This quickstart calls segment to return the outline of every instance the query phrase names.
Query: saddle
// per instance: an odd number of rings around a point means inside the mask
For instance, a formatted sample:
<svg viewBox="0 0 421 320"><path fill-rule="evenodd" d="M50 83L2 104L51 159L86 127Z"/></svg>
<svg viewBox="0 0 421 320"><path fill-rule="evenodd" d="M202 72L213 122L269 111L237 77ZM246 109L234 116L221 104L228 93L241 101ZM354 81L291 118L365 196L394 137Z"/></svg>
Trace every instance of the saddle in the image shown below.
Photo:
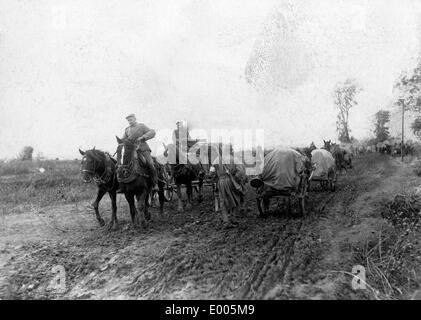
<svg viewBox="0 0 421 320"><path fill-rule="evenodd" d="M148 169L148 166L145 158L139 150L137 150L137 157L139 166L144 168L147 169Z"/></svg>
<svg viewBox="0 0 421 320"><path fill-rule="evenodd" d="M117 178L118 182L123 183L128 183L134 180L139 176L150 177L150 175L146 172L149 172L149 168L146 161L144 157L139 150L136 153L137 157L137 161L131 161L133 162L129 165L120 165L117 171ZM145 170L141 170L142 167Z"/></svg>

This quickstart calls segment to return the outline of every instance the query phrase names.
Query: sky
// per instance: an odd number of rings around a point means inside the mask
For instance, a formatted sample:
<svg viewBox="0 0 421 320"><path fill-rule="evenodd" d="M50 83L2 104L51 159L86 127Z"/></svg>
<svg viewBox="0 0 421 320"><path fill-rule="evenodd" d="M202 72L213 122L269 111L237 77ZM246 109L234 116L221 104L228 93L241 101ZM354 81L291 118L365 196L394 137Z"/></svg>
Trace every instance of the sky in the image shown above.
<svg viewBox="0 0 421 320"><path fill-rule="evenodd" d="M313 140L319 147L323 139L336 140L336 111L332 95L336 84L353 77L363 89L357 97L358 104L350 113L351 135L360 139L371 135L373 114L389 104L394 95L393 84L400 74L414 67L420 55L420 1L412 0L367 1L359 0L297 0L181 0L175 1L153 0L18 0L0 0L0 158L14 158L25 145L34 146L34 156L40 153L47 157L65 159L79 158L78 149L98 148L114 153L116 146L116 135L121 136L127 124L125 115L135 113L139 121L160 132L174 129L176 120L186 120L190 127L208 132L214 129L264 130L264 146L283 145L290 146L309 145ZM154 153L162 152L160 135L150 142Z"/></svg>

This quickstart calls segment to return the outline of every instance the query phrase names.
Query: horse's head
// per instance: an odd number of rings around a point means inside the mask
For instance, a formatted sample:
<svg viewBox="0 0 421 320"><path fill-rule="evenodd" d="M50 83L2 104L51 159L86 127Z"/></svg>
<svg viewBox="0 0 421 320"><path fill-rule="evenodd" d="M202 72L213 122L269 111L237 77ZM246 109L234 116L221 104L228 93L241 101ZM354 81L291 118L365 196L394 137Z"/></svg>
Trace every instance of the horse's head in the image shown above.
<svg viewBox="0 0 421 320"><path fill-rule="evenodd" d="M129 165L132 160L136 157L136 152L137 146L134 141L131 140L127 138L120 139L119 137L115 137L118 143L117 152L117 161L118 165L122 164L123 165ZM123 150L123 154L121 154L122 149ZM122 161L121 163L121 159L122 157Z"/></svg>
<svg viewBox="0 0 421 320"><path fill-rule="evenodd" d="M323 148L328 151L331 151L332 145L333 147L331 140L323 140L324 144L324 147Z"/></svg>
<svg viewBox="0 0 421 320"><path fill-rule="evenodd" d="M316 149L317 149L317 148L314 143L315 142L311 142L309 149L310 149L310 152Z"/></svg>
<svg viewBox="0 0 421 320"><path fill-rule="evenodd" d="M99 169L103 168L103 163L105 156L102 152L94 148L91 150L82 151L80 148L79 151L82 156L81 166L81 170L82 178L85 183L91 182L93 177L97 174Z"/></svg>

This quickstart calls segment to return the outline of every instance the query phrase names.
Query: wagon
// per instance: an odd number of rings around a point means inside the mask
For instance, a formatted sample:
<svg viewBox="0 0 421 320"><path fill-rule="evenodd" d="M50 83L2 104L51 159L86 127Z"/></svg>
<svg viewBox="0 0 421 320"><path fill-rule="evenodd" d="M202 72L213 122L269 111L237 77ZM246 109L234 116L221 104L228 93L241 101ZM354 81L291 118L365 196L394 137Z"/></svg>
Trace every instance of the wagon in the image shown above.
<svg viewBox="0 0 421 320"><path fill-rule="evenodd" d="M328 189L335 192L337 177L335 161L332 155L329 151L322 149L316 149L311 152L311 161L313 168L309 180L309 189L312 182L319 182L321 187L326 190Z"/></svg>
<svg viewBox="0 0 421 320"><path fill-rule="evenodd" d="M165 202L170 202L173 198L174 193L177 188L176 184L174 182L172 177L168 175L168 179L165 180L164 191ZM203 187L212 187L213 192L215 192L215 187L216 189L215 183L210 179L205 179L203 182ZM157 199L158 194L158 190L154 189L153 189L149 197L149 204L152 208L153 204L153 199ZM198 180L194 180L193 182L192 180L192 188L193 192L199 194L199 182Z"/></svg>
<svg viewBox="0 0 421 320"><path fill-rule="evenodd" d="M305 215L308 197L309 179L311 173L311 169L307 164L302 155L293 149L275 149L265 156L265 162L262 174L250 180L250 184L256 191L256 197L257 207L260 215L263 216L269 211L271 199L276 199L278 207L286 204L289 214L294 204L298 204L301 214Z"/></svg>
<svg viewBox="0 0 421 320"><path fill-rule="evenodd" d="M172 200L174 192L175 186L173 183L173 178L170 173L167 167L164 167L163 175L164 177L163 181L164 183L164 194L165 200L166 202L170 202ZM158 196L158 190L154 189L152 189L149 195L149 206L153 207L154 203L154 199L156 200Z"/></svg>
<svg viewBox="0 0 421 320"><path fill-rule="evenodd" d="M336 172L332 172L325 176L314 177L310 177L309 182L309 184L310 186L312 182L319 182L321 187L325 190L335 191L336 190L336 186L337 176Z"/></svg>

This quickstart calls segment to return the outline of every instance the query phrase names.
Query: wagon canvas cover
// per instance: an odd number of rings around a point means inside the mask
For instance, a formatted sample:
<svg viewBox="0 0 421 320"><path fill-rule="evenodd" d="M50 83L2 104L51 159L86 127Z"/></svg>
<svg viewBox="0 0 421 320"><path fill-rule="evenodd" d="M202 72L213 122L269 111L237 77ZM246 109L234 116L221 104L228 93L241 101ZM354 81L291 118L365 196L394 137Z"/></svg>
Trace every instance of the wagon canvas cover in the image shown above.
<svg viewBox="0 0 421 320"><path fill-rule="evenodd" d="M260 176L265 185L280 191L293 188L294 189L298 187L300 180L299 175L304 165L304 160L302 155L298 152L292 149L282 148L277 148L266 155L264 159L264 166L262 174Z"/></svg>
<svg viewBox="0 0 421 320"><path fill-rule="evenodd" d="M330 170L334 170L335 166L335 161L332 155L329 151L322 149L316 149L311 152L312 159L311 160L312 164L316 164L316 168L313 173L313 177L316 178L327 178L328 173Z"/></svg>

